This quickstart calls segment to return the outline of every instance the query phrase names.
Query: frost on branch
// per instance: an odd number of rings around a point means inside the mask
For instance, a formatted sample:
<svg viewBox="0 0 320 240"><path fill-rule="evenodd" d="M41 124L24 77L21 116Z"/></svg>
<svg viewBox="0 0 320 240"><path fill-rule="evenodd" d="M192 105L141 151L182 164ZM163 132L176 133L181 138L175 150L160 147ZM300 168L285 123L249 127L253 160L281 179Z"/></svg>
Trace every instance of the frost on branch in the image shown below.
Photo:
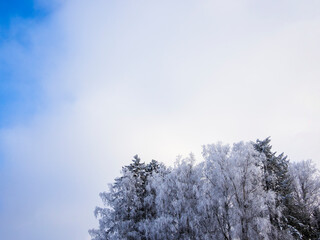
<svg viewBox="0 0 320 240"><path fill-rule="evenodd" d="M117 239L142 240L169 240L184 239L205 240L214 239L233 240L270 239L274 240L291 239L320 239L320 211L319 204L320 184L318 171L310 160L297 163L290 163L286 156L272 151L269 138L262 141L236 143L231 146L219 143L203 146L203 161L197 164L192 154L186 158L178 157L174 167L169 168L153 159L149 164L142 163L137 154L130 165L123 167L120 177L116 178L113 184L109 184L109 190L100 194L105 207L95 209L95 214L99 221L99 228L88 231L93 240L113 240Z"/></svg>

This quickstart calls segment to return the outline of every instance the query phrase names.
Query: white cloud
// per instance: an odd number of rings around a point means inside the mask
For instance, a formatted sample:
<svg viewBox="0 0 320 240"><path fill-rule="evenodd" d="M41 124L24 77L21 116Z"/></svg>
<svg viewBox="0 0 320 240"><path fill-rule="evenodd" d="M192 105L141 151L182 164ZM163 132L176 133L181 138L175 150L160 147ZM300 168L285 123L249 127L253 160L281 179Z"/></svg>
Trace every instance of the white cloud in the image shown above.
<svg viewBox="0 0 320 240"><path fill-rule="evenodd" d="M171 164L176 155L194 151L199 157L201 145L221 140L229 143L240 140L253 140L271 135L275 150L284 151L293 159L312 158L319 161L320 156L315 143L319 141L319 70L317 65L319 61L320 19L316 17L316 1L302 8L298 2L282 2L280 12L275 1L267 5L250 1L240 2L202 1L164 1L157 3L139 1L116 2L95 0L89 3L85 1L67 1L50 18L28 30L31 46L25 54L20 50L24 60L17 63L18 74L24 74L23 63L30 61L31 75L36 76L43 88L42 104L47 108L40 110L27 122L1 131L1 147L6 157L6 164L2 171L2 192L3 206L0 217L1 229L6 239L87 239L87 229L96 225L92 212L95 205L99 203L98 193L106 189L106 184L118 175L121 166L129 163L131 157L138 152L146 162L153 158Z"/></svg>

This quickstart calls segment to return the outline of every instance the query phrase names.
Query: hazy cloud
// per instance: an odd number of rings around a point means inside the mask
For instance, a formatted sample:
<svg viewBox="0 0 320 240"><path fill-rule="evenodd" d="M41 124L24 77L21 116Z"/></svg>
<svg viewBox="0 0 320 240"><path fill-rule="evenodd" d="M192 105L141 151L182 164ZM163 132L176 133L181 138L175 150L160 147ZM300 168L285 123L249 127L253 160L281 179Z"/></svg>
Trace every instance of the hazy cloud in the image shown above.
<svg viewBox="0 0 320 240"><path fill-rule="evenodd" d="M15 118L15 124L0 130L0 148L5 162L1 170L1 189L0 228L4 239L88 239L87 229L97 225L92 213L95 205L100 204L98 193L106 189L106 184L116 177L124 164L128 164L132 156L137 153L146 161L156 159L171 164L177 155L193 152L200 158L201 145L221 140L230 143L241 140L251 140L271 136L275 150L284 151L292 159L311 158L319 162L320 156L317 145L320 141L320 130L318 125L320 113L319 55L320 27L319 2L275 1L260 3L253 1L163 1L159 2L131 1L69 1L52 4L54 12L42 22L23 25L20 31L26 41L11 40L2 46L0 51L9 67L19 79L29 79L26 85L36 89L35 95L30 91L25 92L32 100L35 110L27 116Z"/></svg>

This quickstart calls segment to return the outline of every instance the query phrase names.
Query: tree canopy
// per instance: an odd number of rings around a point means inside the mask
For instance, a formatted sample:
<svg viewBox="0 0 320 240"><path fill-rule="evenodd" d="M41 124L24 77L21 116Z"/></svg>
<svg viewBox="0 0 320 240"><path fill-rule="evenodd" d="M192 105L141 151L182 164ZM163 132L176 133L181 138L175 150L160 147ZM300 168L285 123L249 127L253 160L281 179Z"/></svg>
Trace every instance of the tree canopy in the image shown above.
<svg viewBox="0 0 320 240"><path fill-rule="evenodd" d="M159 239L170 240L182 239L207 240L211 239L226 240L239 239L243 240L260 239L320 239L320 180L318 171L310 159L292 164L283 153L279 154L273 152L270 138L253 142L242 142L236 143L231 146L220 143L205 145L202 153L204 160L197 164L192 154L185 158L179 157L173 167L168 167L154 160L145 165L136 154L133 159L131 164L122 168L121 176L115 179L114 183L109 185L109 190L100 194L105 206L96 208L95 214L99 221L99 229L88 230L93 240L113 240L118 239L155 240Z"/></svg>

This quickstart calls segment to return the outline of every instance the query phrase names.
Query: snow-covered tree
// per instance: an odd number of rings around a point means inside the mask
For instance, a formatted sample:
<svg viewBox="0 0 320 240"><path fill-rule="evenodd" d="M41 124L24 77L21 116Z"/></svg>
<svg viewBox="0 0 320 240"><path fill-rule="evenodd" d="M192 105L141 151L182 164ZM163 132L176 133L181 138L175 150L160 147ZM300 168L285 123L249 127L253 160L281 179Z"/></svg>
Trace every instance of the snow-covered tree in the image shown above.
<svg viewBox="0 0 320 240"><path fill-rule="evenodd" d="M296 228L303 237L303 239L320 239L318 220L319 221L320 193L320 182L319 173L315 166L310 159L305 161L298 162L296 163L292 163L290 169L293 181L293 196L292 200L294 208L291 214L292 218L291 220Z"/></svg>
<svg viewBox="0 0 320 240"><path fill-rule="evenodd" d="M267 239L270 231L270 222L268 216L268 210L267 205L268 201L273 201L274 193L264 191L262 183L263 173L261 169L258 165L261 160L259 152L255 151L252 144L241 142L233 145L232 150L228 147L220 144L214 145L208 145L204 147L203 154L208 166L212 169L212 174L206 173L207 180L213 187L214 193L209 197L213 200L211 208L214 209L214 213L220 236L214 236L219 239L239 239L243 240L254 239ZM213 179L212 176L216 175Z"/></svg>
<svg viewBox="0 0 320 240"><path fill-rule="evenodd" d="M90 234L94 240L119 239L145 239L145 234L143 230L140 226L147 217L149 207L145 205L145 198L147 195L146 184L147 186L147 179L150 174L157 169L157 164L154 160L148 167L143 163L141 163L140 158L136 155L130 165L123 167L122 172L122 177L116 178L114 184L109 185L109 191L101 193L100 195L106 208L96 208L95 215L100 218L99 222L100 228L97 230L90 230Z"/></svg>
<svg viewBox="0 0 320 240"><path fill-rule="evenodd" d="M203 153L204 161L196 165L193 154L186 158L179 157L173 167L168 168L154 160L147 164L142 163L138 156L134 157L133 161L130 165L123 167L120 177L116 178L114 183L109 185L109 191L100 194L105 207L96 209L95 213L99 220L99 229L89 230L93 240L134 240L174 240L178 239L189 240L251 240L270 239L274 240L309 239L320 239L320 180L318 171L310 160L291 164L283 154L278 155L272 151L269 138L262 141L244 143L244 142L235 143L232 147L220 143L203 146Z"/></svg>
<svg viewBox="0 0 320 240"><path fill-rule="evenodd" d="M288 218L291 218L288 214L291 207L292 188L291 179L288 168L289 162L283 152L279 155L272 151L272 147L270 143L271 139L269 137L261 141L259 139L253 144L255 149L261 154L261 161L259 164L263 170L263 186L266 191L272 190L275 194L275 204L268 205L269 211L269 215L270 221L272 225L271 238L280 240L289 238L288 231L295 231L293 226L288 226Z"/></svg>
<svg viewBox="0 0 320 240"><path fill-rule="evenodd" d="M160 187L153 183L155 183L155 179L163 179L165 175L169 173L168 169L165 166L165 165L154 160L152 160L148 165L147 163L146 170L147 176L146 193L144 199L144 203L145 217L139 224L139 229L143 232L146 239L151 239L151 235L154 231L154 223L158 216L156 200L158 187ZM160 183L162 182L161 180Z"/></svg>
<svg viewBox="0 0 320 240"><path fill-rule="evenodd" d="M203 147L203 154L205 161L201 166L203 167L203 178L201 186L201 200L198 204L198 207L201 213L201 230L204 239L223 239L228 240L232 239L233 234L232 231L232 227L235 221L233 217L233 207L232 203L233 199L233 191L230 183L228 170L230 167L230 161L228 161L230 149L229 145L223 145L219 143L215 145L208 145Z"/></svg>
<svg viewBox="0 0 320 240"><path fill-rule="evenodd" d="M201 235L197 232L198 226L197 198L198 184L198 178L197 171L194 165L194 159L192 155L188 158L184 159L179 158L176 163L175 167L165 174L160 172L153 177L152 187L156 189L156 195L157 217L147 224L151 230L147 235L149 239L196 239Z"/></svg>
<svg viewBox="0 0 320 240"><path fill-rule="evenodd" d="M163 164L159 163L155 160L153 160L148 164L146 166L146 174L147 180L146 178L145 192L144 199L143 199L145 210L145 219L149 221L150 220L156 218L156 188L152 186L153 175L154 175L160 172L163 174L166 172L166 168Z"/></svg>

